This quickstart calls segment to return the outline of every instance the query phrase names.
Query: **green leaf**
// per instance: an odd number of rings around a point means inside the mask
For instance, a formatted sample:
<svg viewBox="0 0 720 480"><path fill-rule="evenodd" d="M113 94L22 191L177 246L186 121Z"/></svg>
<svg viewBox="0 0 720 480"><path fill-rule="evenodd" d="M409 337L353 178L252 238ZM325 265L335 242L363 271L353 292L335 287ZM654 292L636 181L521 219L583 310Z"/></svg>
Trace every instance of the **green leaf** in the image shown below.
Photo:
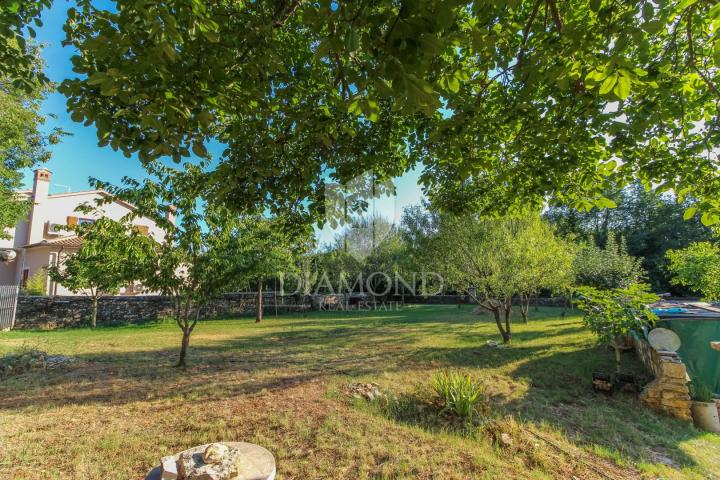
<svg viewBox="0 0 720 480"><path fill-rule="evenodd" d="M161 47L166 56L171 60L175 60L176 56L176 52L174 48L169 43L165 42L161 43Z"/></svg>
<svg viewBox="0 0 720 480"><path fill-rule="evenodd" d="M193 153L199 157L206 157L208 152L204 145L201 143L196 142L192 144L192 149Z"/></svg>
<svg viewBox="0 0 720 480"><path fill-rule="evenodd" d="M595 201L596 206L600 208L616 208L617 206L616 202L608 198L604 197L601 197Z"/></svg>
<svg viewBox="0 0 720 480"><path fill-rule="evenodd" d="M690 207L685 210L685 211L683 215L683 219L686 220L693 218L698 208L694 207Z"/></svg>
<svg viewBox="0 0 720 480"><path fill-rule="evenodd" d="M642 9L642 15L644 20L649 21L654 15L654 9L650 2L646 1L643 6Z"/></svg>
<svg viewBox="0 0 720 480"><path fill-rule="evenodd" d="M630 78L624 75L619 75L614 89L613 91L620 99L625 100L629 96L630 92L631 81Z"/></svg>
<svg viewBox="0 0 720 480"><path fill-rule="evenodd" d="M346 40L346 48L348 52L355 52L359 47L359 38L355 30L350 30L347 35Z"/></svg>
<svg viewBox="0 0 720 480"><path fill-rule="evenodd" d="M618 79L618 75L619 74L615 73L605 78L600 88L599 93L602 95L609 93L615 85Z"/></svg>
<svg viewBox="0 0 720 480"><path fill-rule="evenodd" d="M348 106L348 112L354 114L359 115L362 113L362 109L360 104L361 98L357 97L352 100Z"/></svg>
<svg viewBox="0 0 720 480"><path fill-rule="evenodd" d="M216 32L208 30L204 31L202 31L202 34L209 42L214 43L218 43L220 40L220 36Z"/></svg>
<svg viewBox="0 0 720 480"><path fill-rule="evenodd" d="M107 76L105 73L101 72L97 72L97 73L90 75L87 81L88 85L99 85L103 83L107 80Z"/></svg>
<svg viewBox="0 0 720 480"><path fill-rule="evenodd" d="M701 223L706 226L710 226L718 223L719 219L718 216L709 212L705 212L701 217Z"/></svg>

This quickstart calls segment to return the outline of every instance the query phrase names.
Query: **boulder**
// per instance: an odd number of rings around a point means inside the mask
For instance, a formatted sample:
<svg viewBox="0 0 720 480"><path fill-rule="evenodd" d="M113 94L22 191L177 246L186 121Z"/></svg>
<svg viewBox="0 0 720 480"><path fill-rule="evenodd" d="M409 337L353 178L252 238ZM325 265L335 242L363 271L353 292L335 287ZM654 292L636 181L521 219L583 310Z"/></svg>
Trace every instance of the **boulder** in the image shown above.
<svg viewBox="0 0 720 480"><path fill-rule="evenodd" d="M158 476L148 477L164 480L272 480L275 476L275 461L271 453L265 449L257 445L245 442L224 442L196 446L175 455L162 458Z"/></svg>
<svg viewBox="0 0 720 480"><path fill-rule="evenodd" d="M242 460L242 454L240 450L236 448L228 447L219 443L208 445L204 450L195 449L181 453L177 462L178 470L178 478L181 480L235 480L239 473Z"/></svg>

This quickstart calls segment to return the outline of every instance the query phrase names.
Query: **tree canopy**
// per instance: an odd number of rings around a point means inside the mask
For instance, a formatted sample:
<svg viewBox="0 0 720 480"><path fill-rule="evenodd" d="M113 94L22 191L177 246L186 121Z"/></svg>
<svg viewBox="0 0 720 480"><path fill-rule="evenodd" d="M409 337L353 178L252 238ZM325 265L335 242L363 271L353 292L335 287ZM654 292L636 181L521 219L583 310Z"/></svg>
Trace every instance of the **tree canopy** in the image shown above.
<svg viewBox="0 0 720 480"><path fill-rule="evenodd" d="M608 187L635 179L694 198L689 214L698 212L706 225L720 221L720 177L717 158L720 3L695 0L619 2L608 1L502 0L483 2L464 0L433 0L353 2L309 1L205 2L194 0L118 0L108 9L83 0L68 12L67 43L79 51L72 61L77 77L65 80L61 86L74 120L96 126L99 142L149 163L168 156L178 162L192 154L206 158L208 141L217 140L226 147L203 180L208 195L229 208L245 211L259 205L319 212L327 180L346 182L362 171L373 170L379 179L399 174L418 163L423 169L421 180L428 196L443 209L503 213L539 207L548 200L581 208L613 206L604 193Z"/></svg>
<svg viewBox="0 0 720 480"><path fill-rule="evenodd" d="M713 239L713 231L710 227L704 226L698 217L685 218L685 210L693 205L691 199L685 198L683 202L677 202L677 196L669 192L661 192L656 189L647 189L639 183L635 182L624 188L616 188L605 195L616 203L618 207L611 209L595 209L585 212L566 207L551 207L544 213L544 217L555 226L560 235L593 244L601 248L605 248L610 236L620 237L627 247L627 253L641 260L643 268L647 274L647 280L655 292L667 291L671 289L677 294L684 293L682 288L672 284L667 265L666 252L671 249L682 249L694 242L707 241ZM625 284L634 283L637 279Z"/></svg>
<svg viewBox="0 0 720 480"><path fill-rule="evenodd" d="M0 3L0 74L10 79L14 87L30 93L36 90L38 84L47 84L48 80L37 63L37 52L34 44L28 41L26 37L35 38L36 33L33 27L39 27L43 25L39 17L42 10L52 4L52 0L9 0Z"/></svg>
<svg viewBox="0 0 720 480"><path fill-rule="evenodd" d="M641 333L643 327L651 326L657 320L657 316L649 309L648 305L657 301L659 297L649 292L647 284L635 284L627 287L605 290L592 287L581 287L577 291L579 297L576 301L579 308L584 311L583 322L591 331L597 335L599 342L609 345L614 349L616 362L616 373L621 374L621 351L626 343L626 337L633 331Z"/></svg>
<svg viewBox="0 0 720 480"><path fill-rule="evenodd" d="M289 240L297 237L299 246L307 243L307 226L293 217L284 217L271 220L258 215L240 216L219 205L212 205L204 201L201 179L207 165L186 163L181 169L156 164L146 165L150 175L142 181L124 177L122 186L96 181L97 186L112 194L103 201L110 202L114 197L133 203L135 207L127 218L144 217L151 219L165 234L163 240L156 243L153 253L144 261L138 278L147 289L174 297L174 319L183 333L178 366L185 366L190 337L202 315L202 310L210 300L221 294L246 285L267 275L277 274L287 260L286 269L292 271L291 248L296 244Z"/></svg>
<svg viewBox="0 0 720 480"><path fill-rule="evenodd" d="M42 131L45 117L40 110L40 105L49 87L36 80L26 83L22 82L19 88L13 78L0 69L0 238L6 236L5 228L14 227L20 219L27 215L30 203L20 198L15 192L23 186L24 171L49 158L48 145L57 142L62 132L57 129L47 132ZM40 61L33 50L31 58L33 68L40 69ZM0 67L2 66L4 51L0 55ZM3 40L2 32L0 28L0 45ZM3 12L0 6L0 18Z"/></svg>
<svg viewBox="0 0 720 480"><path fill-rule="evenodd" d="M587 244L580 248L574 260L575 277L578 285L587 286L603 289L610 289L627 288L643 279L645 273L641 266L641 260L628 254L627 244L623 238L617 239L614 233L610 231L604 248L592 243Z"/></svg>
<svg viewBox="0 0 720 480"><path fill-rule="evenodd" d="M428 240L424 252L428 262L441 274L446 285L458 291L465 291L482 307L493 314L503 341L508 342L511 337L510 313L514 296L528 296L542 289L555 290L570 286L572 282L572 248L554 235L552 229L536 214L529 214L519 218L508 218L484 220L477 215L457 216L445 214L439 216L436 232ZM504 327L500 316L504 314Z"/></svg>
<svg viewBox="0 0 720 480"><path fill-rule="evenodd" d="M685 249L669 250L667 254L669 261L668 269L673 275L672 279L673 283L690 288L695 292L701 293L706 301L720 301L720 246L709 242L698 242L690 245Z"/></svg>

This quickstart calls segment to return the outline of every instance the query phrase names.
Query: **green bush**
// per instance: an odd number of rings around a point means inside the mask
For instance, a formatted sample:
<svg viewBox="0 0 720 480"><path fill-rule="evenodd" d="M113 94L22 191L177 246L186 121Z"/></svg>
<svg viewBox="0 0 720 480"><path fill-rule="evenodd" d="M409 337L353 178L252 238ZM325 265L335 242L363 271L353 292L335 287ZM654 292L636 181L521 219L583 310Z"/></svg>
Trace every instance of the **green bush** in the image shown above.
<svg viewBox="0 0 720 480"><path fill-rule="evenodd" d="M710 388L702 381L698 378L694 377L689 385L689 392L692 400L699 402L713 402L713 394Z"/></svg>
<svg viewBox="0 0 720 480"><path fill-rule="evenodd" d="M26 285L23 290L25 294L30 295L37 296L41 296L46 295L47 276L46 272L42 270L37 272L32 276L28 280Z"/></svg>
<svg viewBox="0 0 720 480"><path fill-rule="evenodd" d="M485 402L485 389L481 382L475 380L469 375L456 372L440 372L434 377L433 384L433 388L435 392L440 398L443 405L443 411L447 412L464 420L471 421L481 412L481 408Z"/></svg>
<svg viewBox="0 0 720 480"><path fill-rule="evenodd" d="M584 312L583 322L591 331L597 335L599 341L612 347L615 351L616 363L616 373L621 373L621 351L624 347L627 336L634 331L641 332L643 327L652 325L658 318L647 306L655 302L660 298L648 291L649 286L645 284L633 284L627 288L621 289L604 290L591 287L580 287L576 289L578 297L575 301L576 305Z"/></svg>

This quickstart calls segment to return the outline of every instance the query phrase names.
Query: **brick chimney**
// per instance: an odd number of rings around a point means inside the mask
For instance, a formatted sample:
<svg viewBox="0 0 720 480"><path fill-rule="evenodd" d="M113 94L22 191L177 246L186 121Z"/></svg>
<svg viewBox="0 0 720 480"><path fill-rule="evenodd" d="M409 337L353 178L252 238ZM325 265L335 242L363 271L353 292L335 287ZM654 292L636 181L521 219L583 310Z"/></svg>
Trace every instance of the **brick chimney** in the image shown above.
<svg viewBox="0 0 720 480"><path fill-rule="evenodd" d="M39 242L43 240L45 232L45 224L46 220L44 212L44 206L47 200L50 185L51 171L45 168L41 168L34 171L34 180L32 194L32 202L28 225L28 244Z"/></svg>

